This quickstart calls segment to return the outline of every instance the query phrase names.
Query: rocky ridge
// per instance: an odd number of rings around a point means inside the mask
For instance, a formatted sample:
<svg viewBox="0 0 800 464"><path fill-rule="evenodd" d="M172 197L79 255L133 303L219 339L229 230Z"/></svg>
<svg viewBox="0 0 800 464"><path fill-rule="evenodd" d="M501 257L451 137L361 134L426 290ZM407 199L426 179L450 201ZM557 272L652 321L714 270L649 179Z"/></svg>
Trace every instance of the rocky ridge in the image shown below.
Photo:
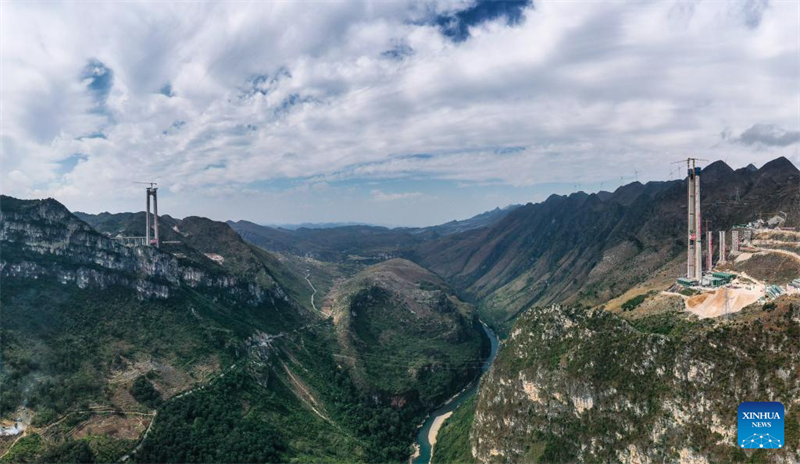
<svg viewBox="0 0 800 464"><path fill-rule="evenodd" d="M796 462L800 457L800 376L800 299L785 298L770 312L755 307L727 321L701 321L673 311L631 322L606 311L557 306L532 308L520 317L501 349L497 361L481 383L470 439L471 453L478 462L692 462L697 463L743 461L755 452L736 447L736 408L741 401L782 401L786 408L786 442L789 446L769 455L757 450L759 459L776 462Z"/></svg>
<svg viewBox="0 0 800 464"><path fill-rule="evenodd" d="M114 284L135 287L141 298L168 298L171 289L181 286L225 291L257 306L266 299L286 299L286 294L276 282L269 289L241 280L210 262L202 266L160 251L154 247L129 247L116 240L97 232L91 227L71 214L64 206L54 200L20 200L3 196L0 214L0 240L3 244L3 253L0 262L0 276L35 278L48 275L65 284L74 284L82 288L93 286L104 288Z"/></svg>

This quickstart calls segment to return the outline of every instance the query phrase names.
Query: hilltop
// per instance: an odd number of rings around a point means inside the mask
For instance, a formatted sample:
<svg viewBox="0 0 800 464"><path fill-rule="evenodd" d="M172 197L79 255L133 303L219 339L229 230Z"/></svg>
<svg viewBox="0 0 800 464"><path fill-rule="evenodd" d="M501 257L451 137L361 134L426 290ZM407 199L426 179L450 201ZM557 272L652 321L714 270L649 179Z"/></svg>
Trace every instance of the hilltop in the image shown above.
<svg viewBox="0 0 800 464"><path fill-rule="evenodd" d="M332 313L340 340L356 380L390 396L393 403L419 402L428 408L434 407L447 399L450 394L476 376L488 348L482 338L482 332L474 307L459 300L445 282L430 272L407 260L393 259L367 268L341 284L327 298L322 310Z"/></svg>

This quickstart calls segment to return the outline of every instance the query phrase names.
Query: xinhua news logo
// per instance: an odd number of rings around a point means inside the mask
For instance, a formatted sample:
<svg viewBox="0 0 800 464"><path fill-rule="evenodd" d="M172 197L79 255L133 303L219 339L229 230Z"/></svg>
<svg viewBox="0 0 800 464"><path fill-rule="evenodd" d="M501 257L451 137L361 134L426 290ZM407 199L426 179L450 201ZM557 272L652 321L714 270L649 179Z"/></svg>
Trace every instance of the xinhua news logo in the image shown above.
<svg viewBox="0 0 800 464"><path fill-rule="evenodd" d="M784 444L784 418L785 410L783 404L779 402L742 402L738 408L738 444L741 448L750 449L759 449L763 448L774 449L782 448Z"/></svg>

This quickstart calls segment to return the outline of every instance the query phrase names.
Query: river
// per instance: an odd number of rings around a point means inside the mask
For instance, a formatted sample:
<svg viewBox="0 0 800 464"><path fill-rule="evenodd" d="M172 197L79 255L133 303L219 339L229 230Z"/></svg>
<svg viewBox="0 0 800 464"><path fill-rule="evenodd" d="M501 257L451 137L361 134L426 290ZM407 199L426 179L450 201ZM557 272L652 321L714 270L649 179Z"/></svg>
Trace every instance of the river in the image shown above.
<svg viewBox="0 0 800 464"><path fill-rule="evenodd" d="M453 412L461 404L475 394L478 387L480 376L443 406L429 414L423 425L418 431L416 443L419 452L411 460L412 464L427 464L431 461L433 447L431 441L435 443L438 432L442 424ZM489 369L496 356L499 344L498 338L489 327L482 323L483 330L490 340L491 346L490 354L482 367L481 376Z"/></svg>

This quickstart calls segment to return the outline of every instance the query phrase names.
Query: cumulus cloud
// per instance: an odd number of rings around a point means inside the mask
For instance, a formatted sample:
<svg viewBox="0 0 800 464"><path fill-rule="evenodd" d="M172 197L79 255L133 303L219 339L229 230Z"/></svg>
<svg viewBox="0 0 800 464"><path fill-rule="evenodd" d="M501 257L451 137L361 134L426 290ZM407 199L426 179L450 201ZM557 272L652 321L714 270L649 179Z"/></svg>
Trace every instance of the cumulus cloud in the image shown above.
<svg viewBox="0 0 800 464"><path fill-rule="evenodd" d="M387 193L380 190L375 189L371 191L372 200L378 202L384 202L400 200L404 200L416 198L422 196L422 192L407 192Z"/></svg>
<svg viewBox="0 0 800 464"><path fill-rule="evenodd" d="M800 142L800 131L791 131L780 128L770 124L755 124L746 130L738 137L737 141L746 145L760 145L778 147L784 147Z"/></svg>
<svg viewBox="0 0 800 464"><path fill-rule="evenodd" d="M800 125L798 21L796 5L789 2L740 1L736 2L438 2L421 0L406 2L318 2L312 10L304 3L54 3L16 2L4 4L0 34L2 101L0 189L6 194L31 197L54 196L73 208L94 211L140 208L141 189L132 181L158 180L176 215L195 213L197 195L224 194L238 216L287 223L248 199L290 185L293 190L304 184L348 185L341 195L357 188L368 215L375 202L374 187L353 187L347 183L395 180L439 182L464 188L502 185L517 189L516 203L527 201L527 188L547 182L606 182L620 177L620 166L641 166L640 179L663 179L670 169L663 153L688 153L741 165L783 155L797 162L796 141ZM318 189L307 189L309 197L280 198L297 212L325 203ZM402 184L396 188L378 187L377 192L400 191L417 191ZM340 202L329 207L344 214L351 209ZM719 144L720 132L739 142Z"/></svg>

